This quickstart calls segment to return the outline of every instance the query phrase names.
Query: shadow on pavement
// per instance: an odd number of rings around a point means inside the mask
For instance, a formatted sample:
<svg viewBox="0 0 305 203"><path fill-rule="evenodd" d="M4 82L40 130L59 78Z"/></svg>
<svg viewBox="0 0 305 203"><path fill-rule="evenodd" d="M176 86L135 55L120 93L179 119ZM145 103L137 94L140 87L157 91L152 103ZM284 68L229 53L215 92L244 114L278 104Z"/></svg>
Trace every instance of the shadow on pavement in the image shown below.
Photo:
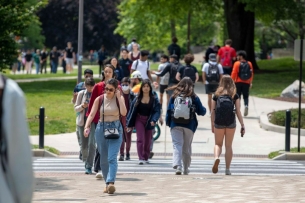
<svg viewBox="0 0 305 203"><path fill-rule="evenodd" d="M110 196L147 196L147 193L117 193L119 192L116 193L113 195Z"/></svg>
<svg viewBox="0 0 305 203"><path fill-rule="evenodd" d="M143 181L141 179L135 178L116 178L116 180L123 181Z"/></svg>
<svg viewBox="0 0 305 203"><path fill-rule="evenodd" d="M50 190L67 190L68 188L64 185L61 182L65 180L71 180L69 179L61 179L47 178L43 177L45 178L36 177L35 180L36 184L35 185L35 192L44 192Z"/></svg>

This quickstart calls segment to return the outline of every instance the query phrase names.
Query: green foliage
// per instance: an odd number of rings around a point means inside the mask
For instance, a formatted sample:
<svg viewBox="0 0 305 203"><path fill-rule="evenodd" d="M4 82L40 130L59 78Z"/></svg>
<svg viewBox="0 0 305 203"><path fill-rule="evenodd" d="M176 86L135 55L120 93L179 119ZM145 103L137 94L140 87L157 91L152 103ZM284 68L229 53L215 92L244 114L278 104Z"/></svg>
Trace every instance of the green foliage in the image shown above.
<svg viewBox="0 0 305 203"><path fill-rule="evenodd" d="M286 110L282 110L284 111L277 111L272 113L271 116L270 122L276 125L283 126L285 126L285 124ZM290 109L291 111L291 127L296 128L298 127L298 109ZM301 112L301 128L304 129L305 129L305 109L302 109Z"/></svg>
<svg viewBox="0 0 305 203"><path fill-rule="evenodd" d="M24 30L21 35L22 37L22 47L29 48L36 48L40 49L44 46L45 38L41 33L42 30L40 26L42 24L39 22L32 22L34 23L30 24L28 28L24 29Z"/></svg>
<svg viewBox="0 0 305 203"><path fill-rule="evenodd" d="M271 159L272 159L277 156L281 154L280 152L285 150L278 150L280 151L276 151L269 153L268 158ZM296 146L295 148L291 148L290 151L290 152L294 153L298 153L298 149ZM305 151L305 147L301 147L300 150L301 153L304 153Z"/></svg>
<svg viewBox="0 0 305 203"><path fill-rule="evenodd" d="M55 148L47 146L44 146L44 148L45 150L57 155L61 154L60 153L60 151ZM32 149L39 149L39 145L32 145Z"/></svg>
<svg viewBox="0 0 305 203"><path fill-rule="evenodd" d="M37 18L34 12L44 4L46 0L41 1L27 0L0 0L0 69L5 68L9 66L16 60L17 56L17 48L15 40L15 36L20 36L23 30L29 27L33 22L37 22Z"/></svg>

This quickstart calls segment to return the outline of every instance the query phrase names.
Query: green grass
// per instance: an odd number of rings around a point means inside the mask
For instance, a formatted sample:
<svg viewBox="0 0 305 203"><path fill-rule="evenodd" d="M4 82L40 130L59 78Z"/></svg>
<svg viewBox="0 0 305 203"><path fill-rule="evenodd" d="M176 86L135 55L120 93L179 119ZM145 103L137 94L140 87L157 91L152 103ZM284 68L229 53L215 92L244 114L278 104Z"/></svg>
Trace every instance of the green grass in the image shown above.
<svg viewBox="0 0 305 203"><path fill-rule="evenodd" d="M272 113L271 116L270 122L276 125L283 126L285 126L285 124L286 110L282 110L284 111L277 111ZM290 109L291 111L291 127L296 128L298 127L298 109ZM305 129L305 109L302 109L301 112L301 128L304 129Z"/></svg>
<svg viewBox="0 0 305 203"><path fill-rule="evenodd" d="M45 150L57 155L61 154L60 153L58 150L52 147L46 146L44 146L44 148ZM32 145L32 149L39 149L39 146L37 145Z"/></svg>
<svg viewBox="0 0 305 203"><path fill-rule="evenodd" d="M254 76L253 85L252 89L250 91L250 95L259 97L270 98L279 97L283 90L297 79L299 79L299 62L293 60L293 58L280 58L282 59L263 60L257 61L260 70L255 72ZM303 71L303 77L305 80L305 71ZM305 68L305 63L303 63L303 67Z"/></svg>
<svg viewBox="0 0 305 203"><path fill-rule="evenodd" d="M284 151L285 150L280 150L278 151L276 151L269 153L268 158L271 159L272 159L277 156L281 154L280 151ZM298 153L298 149L296 148L292 148L291 147L290 152L294 153ZM299 151L304 153L305 151L305 147L301 147L300 149L301 150Z"/></svg>

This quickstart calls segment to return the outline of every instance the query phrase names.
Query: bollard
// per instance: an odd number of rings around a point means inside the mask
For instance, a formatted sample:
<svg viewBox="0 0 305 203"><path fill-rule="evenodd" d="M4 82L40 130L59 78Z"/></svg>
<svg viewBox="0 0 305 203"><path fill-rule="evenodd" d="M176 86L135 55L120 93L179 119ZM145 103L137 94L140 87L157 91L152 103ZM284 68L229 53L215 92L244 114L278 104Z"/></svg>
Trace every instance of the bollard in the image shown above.
<svg viewBox="0 0 305 203"><path fill-rule="evenodd" d="M44 107L40 107L39 116L39 149L44 149L44 127L45 113L45 109Z"/></svg>
<svg viewBox="0 0 305 203"><path fill-rule="evenodd" d="M289 110L286 111L285 127L285 150L286 152L290 152L290 130L291 126L290 128L291 124L291 111Z"/></svg>

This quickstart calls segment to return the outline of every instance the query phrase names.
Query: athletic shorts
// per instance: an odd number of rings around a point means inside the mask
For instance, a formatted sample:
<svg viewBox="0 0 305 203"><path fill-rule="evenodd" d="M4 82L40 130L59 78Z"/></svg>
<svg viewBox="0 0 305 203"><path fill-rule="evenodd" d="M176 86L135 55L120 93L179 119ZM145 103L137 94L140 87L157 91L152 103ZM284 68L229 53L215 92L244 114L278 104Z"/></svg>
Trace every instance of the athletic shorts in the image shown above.
<svg viewBox="0 0 305 203"><path fill-rule="evenodd" d="M214 122L214 127L218 129L230 128L231 129L236 128L236 119L233 120L235 121L231 124L227 126L219 125L218 125L215 123Z"/></svg>
<svg viewBox="0 0 305 203"><path fill-rule="evenodd" d="M164 94L166 88L168 88L168 85L160 85L160 93L163 94Z"/></svg>
<svg viewBox="0 0 305 203"><path fill-rule="evenodd" d="M66 58L65 61L66 61L66 65L70 65L73 69L73 64L74 66L73 62L73 58Z"/></svg>
<svg viewBox="0 0 305 203"><path fill-rule="evenodd" d="M218 87L218 83L217 85L213 84L207 84L205 85L206 93L207 94L211 94L215 93Z"/></svg>

